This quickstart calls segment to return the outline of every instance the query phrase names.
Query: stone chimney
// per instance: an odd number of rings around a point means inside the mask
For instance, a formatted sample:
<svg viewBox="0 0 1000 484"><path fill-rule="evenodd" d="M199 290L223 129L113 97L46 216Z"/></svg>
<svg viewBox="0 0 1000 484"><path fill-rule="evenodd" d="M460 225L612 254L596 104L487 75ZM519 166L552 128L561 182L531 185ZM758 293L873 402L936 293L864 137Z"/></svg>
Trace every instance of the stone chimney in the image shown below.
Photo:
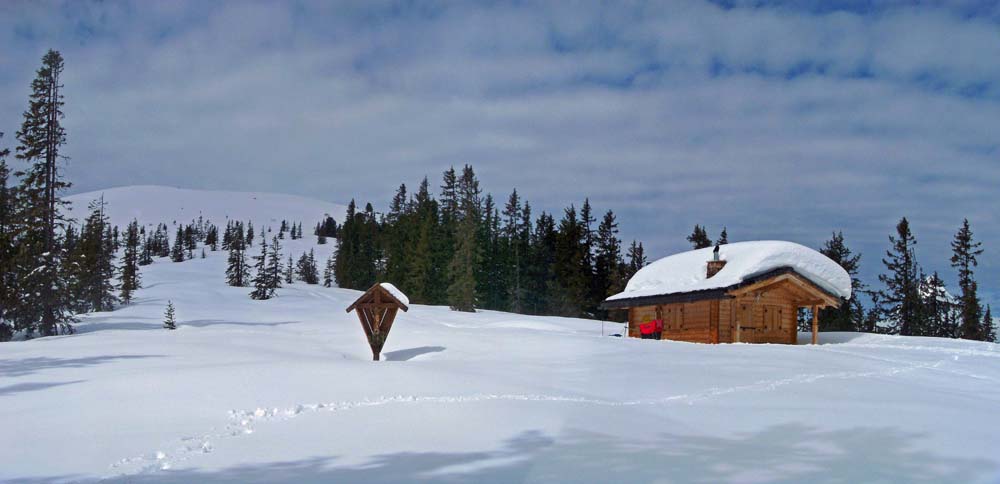
<svg viewBox="0 0 1000 484"><path fill-rule="evenodd" d="M713 251L713 259L707 262L707 278L710 278L717 274L726 264L726 260L720 260L719 255L720 246L717 244Z"/></svg>

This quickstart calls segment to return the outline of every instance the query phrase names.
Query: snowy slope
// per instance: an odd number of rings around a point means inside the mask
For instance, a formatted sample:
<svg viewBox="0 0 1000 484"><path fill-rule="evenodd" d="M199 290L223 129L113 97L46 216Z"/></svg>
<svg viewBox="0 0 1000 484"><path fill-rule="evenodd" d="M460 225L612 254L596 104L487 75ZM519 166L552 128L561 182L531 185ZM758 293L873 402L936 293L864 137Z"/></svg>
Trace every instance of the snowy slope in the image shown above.
<svg viewBox="0 0 1000 484"><path fill-rule="evenodd" d="M227 219L245 221L252 220L256 226L279 226L281 221L302 222L307 233L328 214L342 224L346 206L292 195L258 192L209 191L147 185L120 187L78 194L66 198L72 203L68 214L79 221L85 219L89 212L88 205L103 195L112 225L125 226L135 218L145 225L155 225L161 222L171 225L175 222L182 224L189 223L201 216L221 227L225 226Z"/></svg>
<svg viewBox="0 0 1000 484"><path fill-rule="evenodd" d="M113 312L83 316L79 334L0 345L0 481L32 482L109 480L113 482L362 482L996 482L1000 477L1000 440L997 436L996 411L1000 406L1000 347L992 344L938 339L838 333L821 333L822 345L709 345L602 337L601 322L489 312L469 314L415 304L397 317L380 362L373 362L357 317L343 311L360 292L297 283L279 290L279 297L268 301L250 301L247 289L224 286L225 252L209 252L208 258L176 263L160 260L145 269L137 303ZM316 246L311 239L284 242L287 255L313 248L322 262L334 246ZM159 328L168 298L176 305L180 329L173 332ZM606 323L605 333L620 331L620 325Z"/></svg>

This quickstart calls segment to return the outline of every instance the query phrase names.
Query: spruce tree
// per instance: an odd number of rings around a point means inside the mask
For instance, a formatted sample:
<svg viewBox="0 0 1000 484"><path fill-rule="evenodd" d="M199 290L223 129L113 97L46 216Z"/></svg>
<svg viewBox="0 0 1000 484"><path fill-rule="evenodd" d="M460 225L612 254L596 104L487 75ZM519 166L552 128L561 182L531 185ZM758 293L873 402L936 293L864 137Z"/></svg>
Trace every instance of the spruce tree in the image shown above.
<svg viewBox="0 0 1000 484"><path fill-rule="evenodd" d="M250 269L246 257L246 246L242 238L242 233L237 237L234 230L232 240L230 244L226 274L227 278L227 284L236 287L245 287L248 283Z"/></svg>
<svg viewBox="0 0 1000 484"><path fill-rule="evenodd" d="M390 204L389 210L385 218L385 250L387 259L385 278L398 286L408 294L412 292L409 287L407 276L410 263L409 259L411 255L410 251L412 242L411 237L410 214L411 206L408 202L406 184L400 184Z"/></svg>
<svg viewBox="0 0 1000 484"><path fill-rule="evenodd" d="M184 231L182 227L178 226L177 232L175 238L174 244L170 252L170 257L173 262L182 262L186 260L185 249L185 242Z"/></svg>
<svg viewBox="0 0 1000 484"><path fill-rule="evenodd" d="M18 251L14 264L19 291L14 309L15 330L23 330L28 338L37 332L43 336L72 331L73 318L70 311L66 278L59 272L65 268L64 259L66 255L61 247L59 233L66 220L59 210L66 204L59 195L71 185L62 178L60 161L66 158L59 153L67 138L62 125L64 102L62 92L61 76L64 66L63 57L56 51L50 50L42 57L42 65L31 85L32 91L21 128L16 134L18 142L16 157L30 165L24 170L16 173L22 183L17 191Z"/></svg>
<svg viewBox="0 0 1000 484"><path fill-rule="evenodd" d="M326 263L323 275L323 285L326 287L331 287L333 283L334 279L335 262L335 258L332 254L328 259Z"/></svg>
<svg viewBox="0 0 1000 484"><path fill-rule="evenodd" d="M409 254L408 269L405 275L405 286L412 302L428 303L434 300L435 289L433 285L440 272L441 267L434 264L435 258L434 249L439 241L438 209L437 203L430 194L428 178L424 177L413 200L413 227L411 227L412 247Z"/></svg>
<svg viewBox="0 0 1000 484"><path fill-rule="evenodd" d="M448 289L448 302L451 309L456 311L475 312L475 298L476 290L475 270L479 260L478 248L476 241L476 226L475 219L470 213L466 213L458 224L455 251L448 268L451 279Z"/></svg>
<svg viewBox="0 0 1000 484"><path fill-rule="evenodd" d="M261 251L258 256L253 256L255 274L252 281L254 289L250 294L250 297L255 300L264 300L268 299L273 295L273 291L271 287L271 273L267 263L269 254L266 236L262 234Z"/></svg>
<svg viewBox="0 0 1000 484"><path fill-rule="evenodd" d="M281 260L282 256L281 251L281 246L277 237L272 237L271 250L268 261L268 276L269 274L268 285L270 292L269 297L274 297L276 293L276 289L281 287L281 279L282 267Z"/></svg>
<svg viewBox="0 0 1000 484"><path fill-rule="evenodd" d="M253 240L255 235L253 226L252 221L248 221L246 231L245 240L248 247L252 246ZM238 225L240 231L242 232L242 224L241 221Z"/></svg>
<svg viewBox="0 0 1000 484"><path fill-rule="evenodd" d="M728 244L728 237L727 228L724 226L717 240L716 244L719 245L723 245Z"/></svg>
<svg viewBox="0 0 1000 484"><path fill-rule="evenodd" d="M982 331L984 335L984 341L996 343L997 341L997 337L996 330L991 312L991 308L987 304L982 325Z"/></svg>
<svg viewBox="0 0 1000 484"><path fill-rule="evenodd" d="M186 258L189 260L194 258L194 251L197 247L197 230L191 223L184 228L184 239L185 243L184 246L186 253Z"/></svg>
<svg viewBox="0 0 1000 484"><path fill-rule="evenodd" d="M115 277L115 255L113 236L105 209L106 204L102 197L90 204L91 213L86 220L81 231L79 240L70 252L74 264L65 271L72 274L77 289L72 292L80 305L76 308L81 311L110 311L117 301L113 281Z"/></svg>
<svg viewBox="0 0 1000 484"><path fill-rule="evenodd" d="M920 278L920 271L915 256L914 246L916 242L910 230L908 221L904 216L896 226L897 236L888 236L892 247L886 253L887 258L881 259L888 273L879 274L879 279L885 286L880 297L884 305L885 316L890 324L890 330L894 333L904 335L918 334L923 325L921 318L921 300L919 292Z"/></svg>
<svg viewBox="0 0 1000 484"><path fill-rule="evenodd" d="M480 193L479 183L470 165L466 165L457 186L460 205L459 210L455 215L458 219L456 227L454 253L448 266L450 280L447 293L449 306L456 311L474 312L476 304L476 271L482 257L479 251Z"/></svg>
<svg viewBox="0 0 1000 484"><path fill-rule="evenodd" d="M628 260L625 269L625 273L623 279L626 283L631 277L648 263L645 255L643 246L641 242L637 244L637 242L633 240L628 252Z"/></svg>
<svg viewBox="0 0 1000 484"><path fill-rule="evenodd" d="M535 222L530 257L527 298L526 305L530 314L551 314L550 308L554 306L549 282L555 279L555 266L558 235L556 231L554 218L549 214L543 211Z"/></svg>
<svg viewBox="0 0 1000 484"><path fill-rule="evenodd" d="M289 254L285 268L284 275L285 282L288 284L294 283L295 268L291 254ZM305 254L303 253L299 261L301 264Z"/></svg>
<svg viewBox="0 0 1000 484"><path fill-rule="evenodd" d="M864 309L859 300L859 293L865 288L858 277L861 255L852 253L846 244L842 232L832 233L831 239L826 242L819 252L840 265L850 276L853 297L849 300L842 299L840 305L834 308L827 308L820 311L818 324L820 331L861 331L864 320Z"/></svg>
<svg viewBox="0 0 1000 484"><path fill-rule="evenodd" d="M175 309L171 301L168 300L168 304L165 311L165 317L163 327L169 330L175 330L177 327L175 316Z"/></svg>
<svg viewBox="0 0 1000 484"><path fill-rule="evenodd" d="M210 250L214 252L218 250L218 228L214 225L210 224L206 230L205 244L209 246Z"/></svg>
<svg viewBox="0 0 1000 484"><path fill-rule="evenodd" d="M504 223L504 235L507 246L507 253L509 258L504 277L509 292L510 310L516 313L524 312L524 290L522 284L524 257L526 251L522 244L522 231L521 227L522 217L521 201L516 189L514 189L507 201L503 211Z"/></svg>
<svg viewBox="0 0 1000 484"><path fill-rule="evenodd" d="M622 291L624 287L623 268L624 263L622 259L621 248L621 242L618 238L618 225L613 211L608 210L597 229L595 267L593 282L594 292L598 303L609 296ZM602 319L607 317L607 311L601 311L599 315Z"/></svg>
<svg viewBox="0 0 1000 484"><path fill-rule="evenodd" d="M949 296L944 283L936 271L932 276L925 278L921 281L922 313L926 322L926 326L922 334L926 336L949 337L955 337L957 330L957 318L953 317L953 302Z"/></svg>
<svg viewBox="0 0 1000 484"><path fill-rule="evenodd" d="M139 249L140 238L138 222L134 219L128 226L126 231L124 252L119 273L120 283L120 299L126 306L131 302L134 291L141 287L141 278L139 270L140 256Z"/></svg>
<svg viewBox="0 0 1000 484"><path fill-rule="evenodd" d="M141 266L149 265L153 263L153 244L152 235L147 235L143 241L143 244L140 253L138 264Z"/></svg>
<svg viewBox="0 0 1000 484"><path fill-rule="evenodd" d="M338 242L334 255L335 261L335 269L334 274L338 287L345 288L355 288L355 282L352 275L357 251L356 234L355 223L356 225L356 205L353 198L348 205L346 212L344 224L338 232L337 240Z"/></svg>
<svg viewBox="0 0 1000 484"><path fill-rule="evenodd" d="M982 308L980 304L974 272L974 268L978 265L977 257L982 254L981 243L975 241L967 219L964 219L962 226L956 234L951 244L953 254L950 260L952 267L957 268L959 286L961 290L958 304L961 315L958 337L966 339L984 340L986 335L982 327Z"/></svg>
<svg viewBox="0 0 1000 484"><path fill-rule="evenodd" d="M304 254L302 259L300 259L300 264L298 269L298 273L301 280L308 284L319 284L319 277L318 268L316 263L314 251L311 249L308 255Z"/></svg>
<svg viewBox="0 0 1000 484"><path fill-rule="evenodd" d="M687 241L691 243L694 249L699 249L711 247L712 243L704 227L696 224L692 233L687 237Z"/></svg>
<svg viewBox="0 0 1000 484"><path fill-rule="evenodd" d="M14 193L8 185L10 172L5 160L10 153L9 149L0 148L0 342L9 341L13 336L13 326L7 322L8 308L15 304L16 290L15 292L16 282L14 268L15 228L12 224L14 212ZM0 132L0 142L4 134Z"/></svg>
<svg viewBox="0 0 1000 484"><path fill-rule="evenodd" d="M557 233L554 267L554 278L550 282L550 311L559 316L578 317L583 316L586 302L590 279L590 275L585 272L585 261L584 230L575 209L572 205L564 210L564 216L560 221Z"/></svg>

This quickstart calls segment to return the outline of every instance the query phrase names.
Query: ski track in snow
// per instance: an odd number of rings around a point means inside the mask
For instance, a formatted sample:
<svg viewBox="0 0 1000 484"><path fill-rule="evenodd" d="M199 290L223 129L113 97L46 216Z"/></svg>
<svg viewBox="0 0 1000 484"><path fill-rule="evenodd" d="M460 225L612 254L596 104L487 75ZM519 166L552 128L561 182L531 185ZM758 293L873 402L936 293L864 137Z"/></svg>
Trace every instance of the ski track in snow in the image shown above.
<svg viewBox="0 0 1000 484"><path fill-rule="evenodd" d="M283 409L259 407L251 411L229 410L229 422L220 432L213 428L201 436L185 436L169 451L159 450L141 455L122 459L108 466L114 473L99 480L122 479L132 475L153 473L170 469L183 462L212 452L217 442L253 434L257 424L286 421L308 413L349 411L354 409L407 404L461 404L497 401L512 402L541 402L579 404L613 407L650 406L684 402L689 405L713 398L743 392L769 392L788 385L813 383L821 380L866 378L891 376L923 369L941 370L941 365L956 358L963 350L956 350L953 357L929 363L916 363L821 348L826 351L905 365L864 372L843 372L804 374L789 378L772 380L762 380L745 385L712 388L696 393L672 395L664 397L621 401L568 396L536 394L483 394L440 396L397 395L357 401L300 404ZM951 370L943 370L957 374L965 373Z"/></svg>

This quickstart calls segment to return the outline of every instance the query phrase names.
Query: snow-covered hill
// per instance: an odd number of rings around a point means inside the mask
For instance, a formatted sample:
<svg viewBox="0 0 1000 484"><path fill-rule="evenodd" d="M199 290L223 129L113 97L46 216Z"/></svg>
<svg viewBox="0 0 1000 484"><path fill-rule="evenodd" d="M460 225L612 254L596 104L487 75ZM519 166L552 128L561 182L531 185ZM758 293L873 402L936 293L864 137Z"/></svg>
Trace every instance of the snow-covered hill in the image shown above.
<svg viewBox="0 0 1000 484"><path fill-rule="evenodd" d="M89 212L88 205L103 195L112 225L125 226L135 218L146 225L163 222L169 225L175 222L182 224L189 223L200 216L220 226L224 226L227 220L253 221L258 227L267 225L278 226L282 220L301 222L307 230L328 215L341 223L347 206L291 195L259 192L210 191L146 185L119 187L78 194L66 198L71 204L68 214L79 221L85 219Z"/></svg>
<svg viewBox="0 0 1000 484"><path fill-rule="evenodd" d="M487 312L469 314L415 304L397 317L380 362L374 362L356 316L343 311L359 292L297 283L280 289L276 300L251 301L247 289L224 285L225 252L208 252L208 257L175 264L163 259L143 269L143 287L134 305L111 312L83 316L76 335L0 344L0 481L30 482L110 480L114 482L810 482L996 482L1000 477L1000 444L995 420L1000 403L1000 347L983 342L841 333L821 334L822 345L708 345L614 338L621 326L584 320ZM110 208L118 221L142 215L164 220L182 217L139 196L129 208ZM285 242L286 255L313 249L323 261L334 248L309 239ZM167 299L175 303L180 329L171 332L160 328ZM183 202L184 213L249 214ZM275 219L297 217L278 207L260 207Z"/></svg>

